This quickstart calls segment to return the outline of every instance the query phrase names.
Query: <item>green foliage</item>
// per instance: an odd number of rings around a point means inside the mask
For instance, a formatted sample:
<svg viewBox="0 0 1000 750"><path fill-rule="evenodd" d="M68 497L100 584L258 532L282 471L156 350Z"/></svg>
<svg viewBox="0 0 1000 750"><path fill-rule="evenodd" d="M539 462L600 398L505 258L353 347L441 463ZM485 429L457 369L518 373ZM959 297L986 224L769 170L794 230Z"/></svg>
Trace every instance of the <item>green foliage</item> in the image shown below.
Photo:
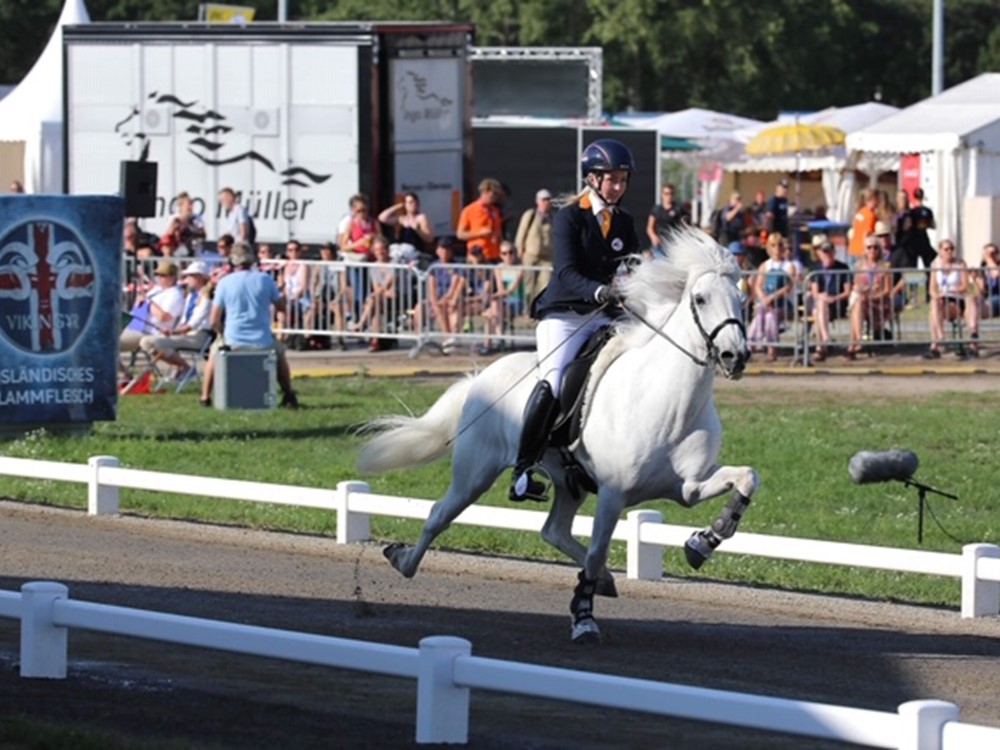
<svg viewBox="0 0 1000 750"><path fill-rule="evenodd" d="M992 458L1000 433L992 410L982 407L997 395L962 394L893 398L891 381L886 381L884 397L845 399L839 394L767 390L763 382L752 380L719 394L720 411L725 428L723 462L756 467L763 484L741 526L742 531L904 548L916 548L916 492L898 483L855 486L845 468L855 451L896 446L912 449L921 457L920 480L960 496L958 502L931 497L931 506L946 533L928 516L923 548L958 553L962 542L1000 541L991 471ZM425 411L441 392L444 385L357 377L301 380L297 386L307 407L301 411L225 412L199 408L194 394L126 397L122 399L119 422L98 424L89 438L62 438L40 431L0 444L0 455L81 463L93 455L115 455L127 467L333 489L337 482L359 477L352 466L361 440L355 428L376 414ZM950 605L956 605L960 588L955 580L720 554L698 576L776 586ZM334 513L310 509L122 489L121 501L124 512L161 517L201 520L333 536L335 529ZM439 539L439 547L559 560L566 559L543 543L538 535L456 525ZM438 499L450 480L447 460L419 468L365 478L374 493L426 499ZM82 508L87 504L83 486L42 480L3 478L4 494L21 500ZM688 526L707 526L720 510L720 499L689 509L665 501L647 505L663 512L666 522ZM373 517L373 536L384 541L414 541L422 524L413 520ZM690 575L677 548L665 552L665 571L671 575ZM507 506L503 478L479 502ZM611 563L623 567L624 547L613 545ZM591 498L581 512L592 516L595 504Z"/></svg>
<svg viewBox="0 0 1000 750"><path fill-rule="evenodd" d="M288 0L289 20L412 20L469 22L475 24L477 46L601 46L604 50L604 103L607 110L671 111L695 105L769 120L780 110L806 110L853 104L876 98L902 107L927 96L930 90L931 2L906 0L783 0L771 3L748 3L741 0L622 0L614 4L598 0L493 0ZM946 85L953 85L984 71L1000 69L1000 49L995 0L950 0L946 5L945 39ZM7 42L0 51L0 81L17 82L27 72L48 39L62 4L61 0L0 0L0 24ZM137 21L194 20L197 16L198 0L87 0L93 21ZM257 8L259 20L275 20L275 0L239 0Z"/></svg>

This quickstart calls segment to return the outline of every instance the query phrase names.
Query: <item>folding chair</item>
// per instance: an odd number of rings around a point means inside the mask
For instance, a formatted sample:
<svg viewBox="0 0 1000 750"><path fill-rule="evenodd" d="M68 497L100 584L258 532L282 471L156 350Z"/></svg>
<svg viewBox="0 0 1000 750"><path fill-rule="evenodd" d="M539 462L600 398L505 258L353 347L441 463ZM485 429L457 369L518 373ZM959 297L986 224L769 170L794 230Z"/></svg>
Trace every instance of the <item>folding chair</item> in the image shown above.
<svg viewBox="0 0 1000 750"><path fill-rule="evenodd" d="M209 333L201 347L197 349L177 349L177 353L186 360L188 367L185 377L177 382L176 393L180 393L189 382L193 380L200 385L201 379L201 373L199 369L199 364L208 360L211 347L216 337L216 333L213 329Z"/></svg>

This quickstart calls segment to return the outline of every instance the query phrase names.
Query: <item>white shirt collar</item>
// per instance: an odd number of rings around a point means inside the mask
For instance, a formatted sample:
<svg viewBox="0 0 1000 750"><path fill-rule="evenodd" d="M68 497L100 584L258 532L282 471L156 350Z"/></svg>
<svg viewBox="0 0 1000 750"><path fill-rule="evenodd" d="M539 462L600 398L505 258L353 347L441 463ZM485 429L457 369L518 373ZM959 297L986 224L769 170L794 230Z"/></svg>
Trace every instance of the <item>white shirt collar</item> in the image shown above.
<svg viewBox="0 0 1000 750"><path fill-rule="evenodd" d="M588 188L589 192L590 200L592 211L595 216L599 216L602 210L607 209L612 211L612 214L615 210L615 207L606 203L596 191L592 188Z"/></svg>

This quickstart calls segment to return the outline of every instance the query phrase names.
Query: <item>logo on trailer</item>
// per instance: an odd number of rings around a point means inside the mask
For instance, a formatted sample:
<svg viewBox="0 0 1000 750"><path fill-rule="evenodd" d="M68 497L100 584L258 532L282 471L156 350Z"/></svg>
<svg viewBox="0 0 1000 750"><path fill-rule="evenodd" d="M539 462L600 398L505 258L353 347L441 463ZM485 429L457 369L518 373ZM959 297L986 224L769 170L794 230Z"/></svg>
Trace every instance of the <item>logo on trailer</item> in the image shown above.
<svg viewBox="0 0 1000 750"><path fill-rule="evenodd" d="M0 335L18 349L38 354L59 354L72 348L85 329L94 305L95 273L93 259L78 235L70 228L56 221L28 221L14 227L0 238Z"/></svg>

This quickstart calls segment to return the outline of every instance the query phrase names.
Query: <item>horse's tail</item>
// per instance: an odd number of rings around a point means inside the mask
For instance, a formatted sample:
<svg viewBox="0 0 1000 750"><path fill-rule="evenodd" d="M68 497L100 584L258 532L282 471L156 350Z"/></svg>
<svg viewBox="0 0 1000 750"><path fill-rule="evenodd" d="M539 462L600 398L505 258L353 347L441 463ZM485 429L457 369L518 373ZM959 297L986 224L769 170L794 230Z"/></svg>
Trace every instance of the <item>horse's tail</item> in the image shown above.
<svg viewBox="0 0 1000 750"><path fill-rule="evenodd" d="M459 421L473 378L468 377L451 386L426 413L419 417L396 415L377 418L367 423L363 430L372 430L380 433L361 448L356 464L357 470L367 473L376 473L431 462L447 454L456 435Z"/></svg>

